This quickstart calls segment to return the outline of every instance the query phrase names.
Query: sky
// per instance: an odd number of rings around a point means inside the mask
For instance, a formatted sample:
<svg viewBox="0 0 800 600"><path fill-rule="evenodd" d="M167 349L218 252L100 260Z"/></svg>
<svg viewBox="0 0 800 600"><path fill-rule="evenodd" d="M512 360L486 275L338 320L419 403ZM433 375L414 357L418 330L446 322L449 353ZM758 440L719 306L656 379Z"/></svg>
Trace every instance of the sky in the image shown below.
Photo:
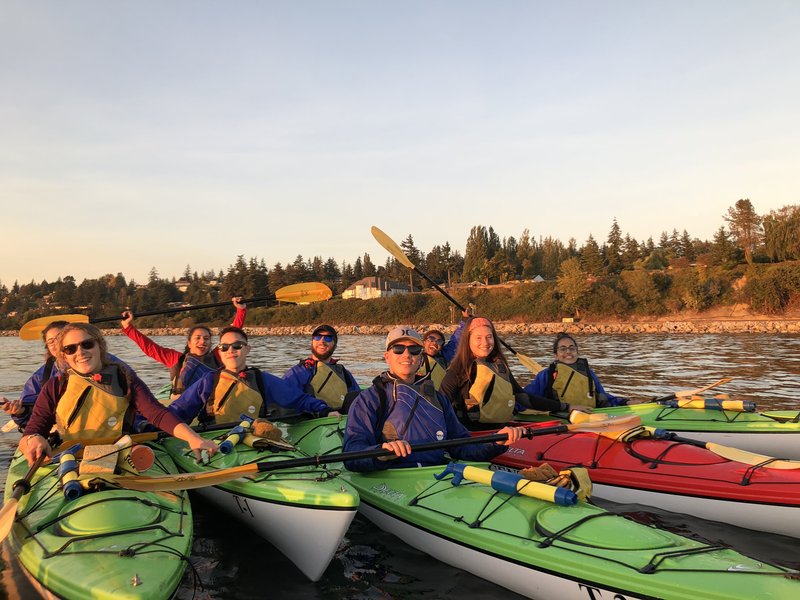
<svg viewBox="0 0 800 600"><path fill-rule="evenodd" d="M410 234L423 252L446 241L463 252L471 226L492 226L500 237L544 237L606 240L614 217L624 232L642 241L673 229L710 240L737 199L749 197L759 215L800 201L800 4L795 0L604 1L470 0L168 1L0 0L0 282L6 285L74 276L78 281L119 272L142 283L154 266L162 277L179 277L185 270L226 270L239 256L264 258L267 265L316 256L352 262L366 251L377 265L389 256L369 234L375 224L398 242Z"/></svg>

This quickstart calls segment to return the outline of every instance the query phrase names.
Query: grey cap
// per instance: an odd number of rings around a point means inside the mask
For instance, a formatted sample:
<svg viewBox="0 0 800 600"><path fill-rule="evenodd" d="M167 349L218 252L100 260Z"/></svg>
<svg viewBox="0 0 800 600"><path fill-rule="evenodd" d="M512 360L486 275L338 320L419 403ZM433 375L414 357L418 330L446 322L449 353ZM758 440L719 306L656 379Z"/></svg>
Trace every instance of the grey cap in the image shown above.
<svg viewBox="0 0 800 600"><path fill-rule="evenodd" d="M386 340L386 349L388 350L391 346L400 341L406 340L407 341L413 342L417 345L422 346L423 344L421 335L414 329L406 325L400 325L393 328L388 334Z"/></svg>

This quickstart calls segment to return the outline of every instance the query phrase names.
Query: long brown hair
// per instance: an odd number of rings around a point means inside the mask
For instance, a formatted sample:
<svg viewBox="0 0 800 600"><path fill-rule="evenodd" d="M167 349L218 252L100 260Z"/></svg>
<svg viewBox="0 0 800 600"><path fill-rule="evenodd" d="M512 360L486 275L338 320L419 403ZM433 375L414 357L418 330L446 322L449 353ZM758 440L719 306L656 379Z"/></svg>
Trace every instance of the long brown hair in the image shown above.
<svg viewBox="0 0 800 600"><path fill-rule="evenodd" d="M494 342L494 347L486 359L488 363L500 361L508 367L508 361L502 351L498 336L493 323L489 320L482 317L470 317L466 322L464 328L464 333L461 338L459 344L456 354L448 369L453 369L456 374L462 374L469 378L472 365L476 358L471 351L470 344L471 335L474 329L478 326L483 326L487 324L490 327ZM473 327L473 323L477 318L481 321Z"/></svg>

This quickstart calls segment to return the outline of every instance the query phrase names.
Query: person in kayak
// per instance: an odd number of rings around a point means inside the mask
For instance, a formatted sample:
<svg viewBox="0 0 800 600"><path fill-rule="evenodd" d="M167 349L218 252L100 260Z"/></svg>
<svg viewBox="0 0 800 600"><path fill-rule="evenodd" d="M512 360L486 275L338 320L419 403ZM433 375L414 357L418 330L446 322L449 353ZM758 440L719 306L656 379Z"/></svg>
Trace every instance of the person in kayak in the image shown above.
<svg viewBox="0 0 800 600"><path fill-rule="evenodd" d="M241 414L254 418L261 417L275 418L272 412L276 407L292 414L307 413L318 415L338 415L325 402L297 389L279 377L246 365L250 349L247 334L240 328L229 326L221 331L218 348L223 366L218 370L205 373L177 399L169 405L168 410L182 422L191 423L196 419L203 425L218 423L239 423Z"/></svg>
<svg viewBox="0 0 800 600"><path fill-rule="evenodd" d="M574 404L579 404L594 408L625 405L629 403L628 399L614 396L606 392L596 375L589 367L587 360L579 356L578 344L573 336L565 332L557 333L553 346L555 359L547 368L542 370L524 389L527 393Z"/></svg>
<svg viewBox="0 0 800 600"><path fill-rule="evenodd" d="M182 352L161 346L137 330L133 325L134 313L130 311L123 311L121 323L123 333L136 343L145 354L169 368L171 377L170 399L175 399L187 388L202 376L218 369L222 364L218 353L211 345L212 334L209 327L202 325L193 326L188 333L186 346ZM247 305L241 303L241 297L235 297L231 300L237 311L231 326L240 328L244 326Z"/></svg>
<svg viewBox="0 0 800 600"><path fill-rule="evenodd" d="M284 373L282 379L299 391L310 394L323 401L331 408L335 410L342 409L347 392L357 393L361 390L353 374L337 361L332 356L338 344L338 335L334 327L327 325L318 325L311 334L311 356L298 362Z"/></svg>
<svg viewBox="0 0 800 600"><path fill-rule="evenodd" d="M466 333L461 339L456 356L450 365L439 390L447 397L460 421L470 430L495 429L513 419L514 413L522 409L533 409L547 411L568 411L571 407L565 403L538 395L529 394L518 384L498 343L495 328L491 321L482 317L471 317L465 325Z"/></svg>
<svg viewBox="0 0 800 600"><path fill-rule="evenodd" d="M439 390L446 371L456 352L466 320L472 315L472 310L469 308L462 312L462 319L446 344L444 333L437 329L429 329L422 334L423 340L424 352L419 374L423 376L429 376L437 390Z"/></svg>
<svg viewBox="0 0 800 600"><path fill-rule="evenodd" d="M371 387L361 392L351 404L345 431L343 451L348 452L381 448L392 451L394 456L344 461L348 470L365 472L397 467L411 467L443 464L448 462L443 449L412 453L412 444L445 439L459 439L469 437L470 433L458 420L449 402L441 393L436 391L430 379L417 375L423 352L423 340L417 331L407 326L397 326L387 336L384 356L388 369L375 379ZM455 459L468 460L488 460L506 451L508 445L520 439L523 428L505 427L498 432L509 435L506 441L495 444L478 443L451 448L448 453Z"/></svg>
<svg viewBox="0 0 800 600"><path fill-rule="evenodd" d="M156 399L141 379L127 365L111 360L105 339L99 329L89 323L69 323L62 328L55 341L57 362L61 372L47 381L38 397L18 447L31 465L41 456L52 457L52 448L47 438L55 424L61 443L81 441L85 444L93 440L117 438L131 432L134 415L139 412L158 428L187 442L198 458L204 449L212 456L217 450L217 445L203 438L168 412Z"/></svg>
<svg viewBox="0 0 800 600"><path fill-rule="evenodd" d="M22 392L19 398L11 400L0 396L0 404L5 412L10 415L20 432L24 431L36 400L44 384L52 377L56 376L61 373L56 359L57 349L57 338L59 333L69 322L62 320L56 320L49 323L42 331L41 336L44 343L45 361L29 378L24 385ZM109 353L109 360L119 362L124 362L113 355Z"/></svg>

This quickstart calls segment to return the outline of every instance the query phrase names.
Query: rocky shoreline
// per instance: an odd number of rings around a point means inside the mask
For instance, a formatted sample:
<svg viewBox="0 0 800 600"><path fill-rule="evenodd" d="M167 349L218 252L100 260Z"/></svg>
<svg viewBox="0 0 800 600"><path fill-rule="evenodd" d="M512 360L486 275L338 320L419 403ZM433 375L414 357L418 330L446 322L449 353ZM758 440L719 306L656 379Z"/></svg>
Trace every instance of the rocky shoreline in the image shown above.
<svg viewBox="0 0 800 600"><path fill-rule="evenodd" d="M505 335L549 335L564 331L576 334L699 334L776 333L785 334L800 334L800 319L774 318L753 318L747 319L646 320L631 322L598 323L590 322L565 323L559 322L533 323L495 322L498 333ZM305 326L245 327L249 335L258 336L310 335L315 325L303 325ZM384 335L390 327L385 325L335 325L340 335ZM141 330L148 336L185 335L186 328L155 328ZM455 325L433 324L411 324L420 330L435 328L450 333L455 329ZM0 336L12 337L17 335L18 331L1 331ZM121 335L121 330L105 330L105 335ZM215 334L221 328L212 328Z"/></svg>

